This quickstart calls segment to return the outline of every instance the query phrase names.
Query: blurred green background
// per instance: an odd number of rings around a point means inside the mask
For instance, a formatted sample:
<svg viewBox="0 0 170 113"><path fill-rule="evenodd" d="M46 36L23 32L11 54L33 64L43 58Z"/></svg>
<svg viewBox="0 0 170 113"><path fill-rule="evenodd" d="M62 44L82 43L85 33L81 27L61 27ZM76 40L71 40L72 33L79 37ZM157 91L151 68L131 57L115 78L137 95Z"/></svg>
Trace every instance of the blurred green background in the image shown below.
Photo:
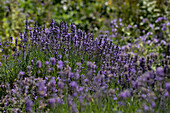
<svg viewBox="0 0 170 113"><path fill-rule="evenodd" d="M98 33L102 30L107 30L111 20L115 18L122 18L124 23L129 24L135 24L140 25L143 18L148 18L153 24L156 18L162 16L169 16L168 12L168 7L169 5L168 0L73 0L18 0L0 0L0 38L3 40L9 38L9 36L17 37L21 31L25 31L24 30L25 19L27 12L29 16L29 24L32 25L34 21L38 21L37 22L39 26L44 24L48 27L52 19L56 20L58 24L62 20L67 21L69 25L73 21L78 27L88 32ZM143 29L142 27L138 28Z"/></svg>
<svg viewBox="0 0 170 113"><path fill-rule="evenodd" d="M143 21L146 17L149 23L153 25L155 29L161 25L155 22L158 17L166 17L169 22L170 13L169 15L170 10L169 6L170 2L169 0L73 0L16 0L0 0L0 42L8 40L10 36L14 37L19 37L20 32L24 32L25 28L25 22L27 13L28 15L29 25L31 28L36 20L38 25L39 26L46 25L48 28L52 19L54 19L58 25L60 21L67 21L68 26L72 22L76 24L77 28L81 28L87 32L93 32L95 36L99 36L102 31L108 31L112 33L111 25L110 24L111 20L121 18L124 26L132 25L131 26L137 25L137 30L141 31L145 30L145 33L149 32L148 27L145 27ZM124 31L123 27L116 32L120 32L120 36L125 36L129 35L129 37L136 37L137 31L133 34L135 32L129 31ZM137 36L144 35L142 34L138 34ZM160 34L160 30L156 33ZM1 51L0 49L0 54L2 54Z"/></svg>

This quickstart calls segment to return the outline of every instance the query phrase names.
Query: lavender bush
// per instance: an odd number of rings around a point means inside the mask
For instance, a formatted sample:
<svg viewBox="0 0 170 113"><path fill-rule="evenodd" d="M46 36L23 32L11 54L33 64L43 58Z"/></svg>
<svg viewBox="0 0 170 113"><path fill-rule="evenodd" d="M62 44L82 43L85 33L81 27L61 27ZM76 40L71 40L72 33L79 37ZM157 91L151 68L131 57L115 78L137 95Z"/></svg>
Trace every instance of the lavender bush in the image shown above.
<svg viewBox="0 0 170 113"><path fill-rule="evenodd" d="M27 19L25 32L20 34L19 38L10 37L11 40L15 40L14 52L10 55L4 55L0 63L0 93L1 97L0 102L0 111L5 112L70 112L74 113L83 112L131 112L170 112L170 83L169 79L170 75L170 56L167 54L160 55L156 53L147 54L147 56L143 56L134 52L129 50L134 48L129 47L128 52L124 46L122 47L118 44L114 45L113 40L107 36L103 35L96 37L91 33L87 33L78 28L72 23L69 27L67 23L62 21L59 26L56 26L56 22L52 20L50 28L40 27L39 28L35 22L34 28L29 28ZM8 41L1 44L2 49L11 46L13 41ZM165 45L170 46L166 42Z"/></svg>
<svg viewBox="0 0 170 113"><path fill-rule="evenodd" d="M143 21L139 27L137 24L132 24L126 25L128 24L123 23L121 18L112 20L110 23L111 29L107 30L109 31L104 31L108 37L109 38L114 40L112 41L116 44L119 43L122 47L124 49L128 52L138 53L141 56L146 56L149 54L155 52L153 53L164 54L168 54L170 53L169 49L170 35L170 28L169 30L170 24L167 18L165 17L160 17L156 19L155 23L150 22L147 18L144 18ZM101 32L103 32L102 30ZM142 29L144 30L141 30Z"/></svg>

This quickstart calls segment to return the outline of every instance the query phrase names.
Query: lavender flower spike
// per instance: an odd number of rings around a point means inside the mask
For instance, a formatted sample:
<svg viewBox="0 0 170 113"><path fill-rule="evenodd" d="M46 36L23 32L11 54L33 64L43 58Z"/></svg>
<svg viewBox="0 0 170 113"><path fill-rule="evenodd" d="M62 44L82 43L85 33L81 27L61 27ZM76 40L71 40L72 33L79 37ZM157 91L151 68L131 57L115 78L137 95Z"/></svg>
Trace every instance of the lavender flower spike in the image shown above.
<svg viewBox="0 0 170 113"><path fill-rule="evenodd" d="M37 63L37 68L41 68L41 61L37 61L37 62L36 65Z"/></svg>
<svg viewBox="0 0 170 113"><path fill-rule="evenodd" d="M51 57L50 60L52 65L55 65L56 63L56 59L53 57Z"/></svg>
<svg viewBox="0 0 170 113"><path fill-rule="evenodd" d="M26 104L25 107L26 112L32 112L33 103L32 100L28 99L27 99L25 103Z"/></svg>

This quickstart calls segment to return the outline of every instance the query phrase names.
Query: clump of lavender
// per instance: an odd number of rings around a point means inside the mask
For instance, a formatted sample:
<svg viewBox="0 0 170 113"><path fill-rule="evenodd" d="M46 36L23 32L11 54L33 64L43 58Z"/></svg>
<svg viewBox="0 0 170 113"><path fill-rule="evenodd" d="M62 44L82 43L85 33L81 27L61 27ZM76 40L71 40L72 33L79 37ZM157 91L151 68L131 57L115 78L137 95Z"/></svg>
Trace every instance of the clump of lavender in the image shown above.
<svg viewBox="0 0 170 113"><path fill-rule="evenodd" d="M118 45L114 45L112 40L111 40L106 36L102 35L98 37L94 37L94 34L85 32L79 29L77 30L75 25L72 23L70 28L68 27L66 22L61 22L59 27L57 26L55 21L52 21L50 28L46 28L38 27L36 23L34 27L28 33L28 26L26 29L25 35L20 37L20 41L16 37L16 49L19 43L21 48L15 50L14 54L6 56L4 54L1 64L5 67L0 67L0 76L2 73L2 80L0 88L4 90L2 97L0 100L0 108L5 111L15 110L27 112L40 112L44 111L51 112L61 111L64 109L74 113L81 112L91 112L97 110L99 112L110 111L114 112L123 111L131 112L130 109L135 109L136 111L151 112L167 111L168 107L169 93L169 83L167 79L169 76L169 56L165 54L159 57L156 53L148 54L147 57L128 51L134 47L130 44L126 47L122 47ZM133 26L129 26L128 30ZM5 42L4 46L8 44ZM139 103L139 107L137 104L133 103ZM132 108L128 109L130 105ZM112 22L116 25L115 21Z"/></svg>

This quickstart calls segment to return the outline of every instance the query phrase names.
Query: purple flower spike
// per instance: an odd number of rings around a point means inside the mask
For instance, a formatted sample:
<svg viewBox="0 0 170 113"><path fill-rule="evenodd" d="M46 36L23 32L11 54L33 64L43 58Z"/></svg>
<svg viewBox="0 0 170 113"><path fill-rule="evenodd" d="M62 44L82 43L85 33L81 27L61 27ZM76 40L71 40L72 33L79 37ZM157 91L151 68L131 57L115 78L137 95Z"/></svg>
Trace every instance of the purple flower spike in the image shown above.
<svg viewBox="0 0 170 113"><path fill-rule="evenodd" d="M56 81L55 82L55 77L52 77L52 78L49 83L51 87L55 87Z"/></svg>
<svg viewBox="0 0 170 113"><path fill-rule="evenodd" d="M170 93L170 82L169 82L165 84L165 86L168 92Z"/></svg>
<svg viewBox="0 0 170 113"><path fill-rule="evenodd" d="M58 83L58 87L61 89L65 88L64 87L64 83L60 81Z"/></svg>
<svg viewBox="0 0 170 113"><path fill-rule="evenodd" d="M13 37L11 35L10 38L11 42L13 42Z"/></svg>
<svg viewBox="0 0 170 113"><path fill-rule="evenodd" d="M22 79L25 74L25 72L24 71L20 71L18 75L18 79Z"/></svg>
<svg viewBox="0 0 170 113"><path fill-rule="evenodd" d="M113 99L113 100L117 100L117 99L116 95Z"/></svg>
<svg viewBox="0 0 170 113"><path fill-rule="evenodd" d="M56 64L56 59L53 57L51 57L50 60L51 64L54 65Z"/></svg>
<svg viewBox="0 0 170 113"><path fill-rule="evenodd" d="M48 98L48 103L53 109L55 107L56 99L55 98L51 98L49 100Z"/></svg>
<svg viewBox="0 0 170 113"><path fill-rule="evenodd" d="M40 96L42 97L46 96L47 88L45 85L44 81L40 81L38 84L38 91Z"/></svg>
<svg viewBox="0 0 170 113"><path fill-rule="evenodd" d="M36 65L37 63L37 68L41 68L41 61L37 61L37 62Z"/></svg>
<svg viewBox="0 0 170 113"><path fill-rule="evenodd" d="M26 104L25 107L26 112L32 112L33 103L32 100L28 99L27 99L25 103Z"/></svg>
<svg viewBox="0 0 170 113"><path fill-rule="evenodd" d="M31 62L32 66L34 62L32 59Z"/></svg>
<svg viewBox="0 0 170 113"><path fill-rule="evenodd" d="M59 98L56 99L57 104L61 104L61 99Z"/></svg>
<svg viewBox="0 0 170 113"><path fill-rule="evenodd" d="M119 94L120 99L124 99L131 96L130 91L128 90L126 90L122 92Z"/></svg>
<svg viewBox="0 0 170 113"><path fill-rule="evenodd" d="M62 69L63 67L63 63L60 59L60 61L58 61L58 65L57 65L59 69Z"/></svg>
<svg viewBox="0 0 170 113"><path fill-rule="evenodd" d="M18 38L16 36L15 41L16 47L18 43Z"/></svg>
<svg viewBox="0 0 170 113"><path fill-rule="evenodd" d="M24 71L20 71L19 74L20 75L22 76L26 73Z"/></svg>
<svg viewBox="0 0 170 113"><path fill-rule="evenodd" d="M164 74L164 69L162 67L158 67L156 70L156 72L159 76L163 76Z"/></svg>
<svg viewBox="0 0 170 113"><path fill-rule="evenodd" d="M74 81L73 80L70 84L71 87L73 88L77 88L78 86L76 82Z"/></svg>

